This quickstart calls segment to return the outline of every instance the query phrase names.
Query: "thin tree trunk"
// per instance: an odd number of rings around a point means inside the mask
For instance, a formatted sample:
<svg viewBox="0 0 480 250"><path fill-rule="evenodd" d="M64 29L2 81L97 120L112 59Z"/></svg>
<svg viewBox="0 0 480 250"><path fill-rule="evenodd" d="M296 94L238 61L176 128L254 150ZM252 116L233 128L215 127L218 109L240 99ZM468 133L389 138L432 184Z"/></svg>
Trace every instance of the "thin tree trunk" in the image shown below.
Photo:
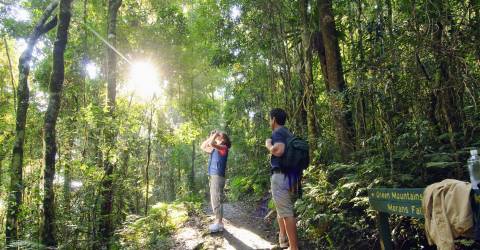
<svg viewBox="0 0 480 250"><path fill-rule="evenodd" d="M58 5L58 1L54 1L46 8L43 15L30 36L28 40L27 47L20 57L19 62L19 80L17 92L18 97L16 117L15 142L14 142L10 175L10 193L8 199L8 203L6 223L6 245L8 249L16 249L16 247L9 247L10 244L18 240L18 215L20 211L20 206L22 202L23 180L23 159L24 149L25 131L27 112L29 104L29 97L28 78L30 70L30 63L32 56L33 49L39 38L44 34L56 26L57 19L55 17L47 23L54 10Z"/></svg>
<svg viewBox="0 0 480 250"><path fill-rule="evenodd" d="M83 32L82 45L83 47L81 71L82 77L82 108L86 108L87 102L87 85L86 87L87 79L87 73L86 66L88 59L88 36L87 29L86 25L83 25ZM88 124L85 122L83 122L83 134L84 138L82 152L82 161L86 159L88 140L89 131L88 130ZM86 24L87 20L87 0L83 0L83 23Z"/></svg>
<svg viewBox="0 0 480 250"><path fill-rule="evenodd" d="M71 165L74 159L73 158L73 149L74 143L73 138L70 138L69 141L67 150L69 151L66 153L68 157L67 156L68 161L64 164L64 187L63 185L64 205L65 211L66 213L70 213L71 188ZM75 121L71 123L75 123Z"/></svg>
<svg viewBox="0 0 480 250"><path fill-rule="evenodd" d="M343 160L349 159L354 147L353 130L351 112L346 106L347 102L346 91L345 92L346 86L343 73L340 51L333 13L331 0L318 0L319 20L323 44L325 55L325 61L321 64L326 67L326 70L321 69L326 81L326 88L329 94L331 107L335 125L336 140L340 147L340 152Z"/></svg>
<svg viewBox="0 0 480 250"><path fill-rule="evenodd" d="M461 145L460 141L455 138L455 134L462 133L462 111L458 104L456 96L458 90L455 84L455 76L452 76L454 64L453 65L449 58L451 55L446 54L448 50L444 47L446 38L444 35L446 25L445 20L447 16L443 0L436 0L432 2L434 23L433 27L433 38L432 43L434 55L439 67L436 79L437 79L437 89L434 93L437 100L437 113L439 116L439 120L443 120L446 125L445 132L449 133L450 143L455 152Z"/></svg>
<svg viewBox="0 0 480 250"><path fill-rule="evenodd" d="M0 155L0 188L2 188L2 187L3 181L2 183L3 177L3 162L5 155ZM2 220L0 220L0 221L4 222L3 221L3 218L1 218Z"/></svg>
<svg viewBox="0 0 480 250"><path fill-rule="evenodd" d="M55 217L54 190L53 183L55 172L55 159L57 150L56 139L56 125L58 114L60 109L62 86L63 88L65 66L64 65L64 54L68 40L68 32L71 16L71 6L72 0L61 0L59 8L59 20L56 38L53 49L53 62L52 71L49 88L49 101L44 122L44 159L45 163L44 176L44 187L43 214L44 218L42 232L42 244L48 247L56 248L57 244L55 237Z"/></svg>
<svg viewBox="0 0 480 250"><path fill-rule="evenodd" d="M303 92L304 92L302 83L297 86L297 82L293 82L292 79L291 70L292 66L288 44L285 32L285 18L281 15L283 14L281 10L283 7L281 2L270 0L268 4L271 8L267 11L274 13L271 24L276 28L274 34L277 42L273 44L278 44L278 49L277 53L279 53L281 68L280 75L284 84L285 99L284 104L289 107L287 111L294 122L291 124L293 131L295 131L303 136L307 134L305 127L307 127L307 117L304 105L302 105Z"/></svg>
<svg viewBox="0 0 480 250"><path fill-rule="evenodd" d="M66 160L64 164L64 172L63 195L63 218L70 220L71 218L71 208L70 210L71 204L71 165L73 161L73 156L72 152L73 146L73 138L69 138L69 145L67 149L66 155L67 155ZM62 228L64 236L63 237L63 241L68 242L70 241L71 233L70 227L67 225L63 225ZM60 152L57 153L60 155ZM59 164L60 166L60 161Z"/></svg>
<svg viewBox="0 0 480 250"><path fill-rule="evenodd" d="M8 42L6 38L6 36L3 36L5 47L8 63L9 67L9 71L11 80L11 85L13 93L13 100L14 98L13 107L13 114L15 114L16 110L15 111L16 103L16 91L14 81L15 81L13 73L13 68L11 59L9 51Z"/></svg>
<svg viewBox="0 0 480 250"><path fill-rule="evenodd" d="M145 203L145 216L146 216L148 212L149 196L149 168L151 156L151 138L152 122L154 110L153 107L150 113L148 128L148 135L147 154L147 160L145 172L146 180L146 184Z"/></svg>
<svg viewBox="0 0 480 250"><path fill-rule="evenodd" d="M477 1L472 1L474 2L473 5L475 15L475 19L471 22L475 23L473 25L475 31L474 32L475 35L477 39L480 37L480 29L477 28L480 26L480 3ZM480 46L476 46L476 56L478 61L480 61Z"/></svg>
<svg viewBox="0 0 480 250"><path fill-rule="evenodd" d="M190 182L190 188L192 193L194 192L195 188L195 161L196 147L195 149L196 140L193 140L192 143L192 147L191 164Z"/></svg>
<svg viewBox="0 0 480 250"><path fill-rule="evenodd" d="M307 115L307 121L308 139L310 147L310 157L313 158L314 154L313 154L317 149L317 140L318 136L315 115L315 108L316 98L314 84L313 80L312 65L312 42L309 22L309 18L307 10L308 6L308 0L299 0L299 9L302 22L302 52L304 75L303 80L304 98L305 108Z"/></svg>
<svg viewBox="0 0 480 250"><path fill-rule="evenodd" d="M189 179L189 184L190 192L192 192L193 193L195 189L195 140L196 139L192 140L192 146L191 165L191 169ZM191 87L190 104L190 119L193 119L193 108L194 88L194 78L193 76L190 83L191 83L190 89ZM192 53L193 55L193 50Z"/></svg>
<svg viewBox="0 0 480 250"><path fill-rule="evenodd" d="M101 238L100 243L102 249L110 249L110 239L113 233L113 220L112 216L113 200L113 181L114 157L115 131L111 128L105 128L105 141L109 148L106 154L103 158L104 176L102 183L102 190L101 194L102 198L101 205L100 228L100 234ZM107 78L107 105L110 118L114 118L116 94L117 59L115 52L111 48L107 48L107 66L106 70ZM114 47L116 47L116 24L118 11L122 3L122 0L109 0L108 5L108 10L107 33L109 43Z"/></svg>

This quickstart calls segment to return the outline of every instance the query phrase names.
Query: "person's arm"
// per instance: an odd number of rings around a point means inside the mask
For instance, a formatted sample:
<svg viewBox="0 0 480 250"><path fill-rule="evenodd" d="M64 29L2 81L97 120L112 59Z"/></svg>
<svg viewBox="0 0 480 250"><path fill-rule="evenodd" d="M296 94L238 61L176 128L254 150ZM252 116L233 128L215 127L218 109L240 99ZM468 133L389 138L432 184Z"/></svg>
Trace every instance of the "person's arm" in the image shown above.
<svg viewBox="0 0 480 250"><path fill-rule="evenodd" d="M273 155L277 157L281 157L283 155L285 148L285 144L280 142L276 142L276 143L272 145L272 141L271 139L267 139L265 143L265 145L267 149Z"/></svg>
<svg viewBox="0 0 480 250"><path fill-rule="evenodd" d="M225 150L227 147L228 146L222 145L217 144L215 141L211 141L213 142L209 145L212 147L218 150Z"/></svg>
<svg viewBox="0 0 480 250"><path fill-rule="evenodd" d="M212 141L213 143L216 135L216 133L213 134L203 142L202 141L201 148L202 150L207 153L211 153L212 152L214 148L212 146Z"/></svg>

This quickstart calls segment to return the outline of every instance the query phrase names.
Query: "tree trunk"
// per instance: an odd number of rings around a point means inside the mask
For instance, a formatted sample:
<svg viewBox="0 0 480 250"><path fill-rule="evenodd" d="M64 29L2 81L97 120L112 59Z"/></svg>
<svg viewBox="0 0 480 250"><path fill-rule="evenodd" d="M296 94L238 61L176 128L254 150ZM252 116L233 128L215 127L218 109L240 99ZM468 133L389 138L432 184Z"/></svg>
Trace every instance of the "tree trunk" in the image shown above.
<svg viewBox="0 0 480 250"><path fill-rule="evenodd" d="M105 136L105 141L108 146L107 155L103 156L104 177L102 181L102 190L101 194L102 198L101 205L100 228L99 230L101 239L100 242L102 249L110 249L110 238L113 233L113 220L112 216L113 200L113 179L114 159L113 159L115 139L115 131L111 128L105 128L104 134ZM107 66L106 70L107 80L107 106L110 118L113 120L114 116L116 93L117 59L116 53L111 48L107 47ZM107 34L109 43L114 47L116 47L116 24L118 11L122 3L122 0L109 0L108 9Z"/></svg>
<svg viewBox="0 0 480 250"><path fill-rule="evenodd" d="M317 151L317 146L318 130L316 125L315 112L315 108L316 98L314 84L313 80L312 65L312 42L309 22L309 18L307 10L308 6L308 0L299 0L299 8L302 24L302 59L303 65L302 65L304 76L302 77L303 81L304 97L304 101L305 108L307 115L307 121L308 139L310 147L310 156L312 159L314 155L313 152Z"/></svg>
<svg viewBox="0 0 480 250"><path fill-rule="evenodd" d="M340 152L343 159L345 160L349 159L354 147L353 129L352 122L351 111L346 108L347 101L346 92L346 85L344 79L339 45L338 41L333 13L331 0L318 0L319 18L321 38L325 56L323 61L320 57L321 65L327 69L321 69L326 83L326 88L329 94L330 101L334 123L337 143L340 147Z"/></svg>
<svg viewBox="0 0 480 250"><path fill-rule="evenodd" d="M17 92L18 100L16 110L16 120L15 139L13 148L12 159L10 174L10 193L8 199L8 203L6 223L6 245L8 246L12 243L18 240L18 215L20 211L20 206L22 202L23 178L23 159L24 149L25 131L27 112L29 104L29 97L28 78L30 70L30 63L32 56L33 49L39 38L44 34L56 26L57 19L55 17L47 23L52 13L58 5L58 1L54 1L46 8L43 15L30 36L28 40L27 47L20 57L19 62L19 80ZM8 247L8 249L16 249L16 247Z"/></svg>
<svg viewBox="0 0 480 250"><path fill-rule="evenodd" d="M69 141L68 145L69 145L67 149L69 151L66 153L67 157L67 161L64 165L64 184L63 188L64 194L63 192L64 198L64 208L66 213L70 213L71 187L71 164L73 163L74 157L73 158L74 139L70 137ZM75 124L75 121L71 123Z"/></svg>
<svg viewBox="0 0 480 250"><path fill-rule="evenodd" d="M146 182L145 202L145 216L146 216L148 212L149 196L149 168L151 156L151 138L152 122L154 110L153 107L150 113L148 128L148 136L147 155L147 159L145 172Z"/></svg>
<svg viewBox="0 0 480 250"><path fill-rule="evenodd" d="M189 179L189 184L190 192L193 193L195 189L195 142L196 144L195 139L190 143L192 143L192 147L191 164L191 169ZM191 83L190 89L191 87L190 104L190 117L192 120L194 116L193 111L193 106L194 90L194 78L193 76L190 83ZM192 53L193 55L193 50Z"/></svg>
<svg viewBox="0 0 480 250"><path fill-rule="evenodd" d="M290 125L293 132L303 136L307 135L306 126L307 128L307 116L305 108L302 102L304 90L303 89L303 82L297 85L297 81L292 81L292 75L291 73L292 65L287 36L285 30L285 19L282 15L282 2L271 0L268 3L269 9L267 10L273 14L271 24L275 29L273 34L275 37L277 46L278 46L276 53L279 58L279 62L281 69L279 73L283 83L283 91L285 92L284 99L285 97L284 103L287 108L287 112L291 118L290 121L294 121Z"/></svg>
<svg viewBox="0 0 480 250"><path fill-rule="evenodd" d="M3 181L2 183L3 177L3 162L5 155L1 154L3 155L0 155L0 188L2 188L2 187ZM1 220L2 222L4 221L2 220Z"/></svg>
<svg viewBox="0 0 480 250"><path fill-rule="evenodd" d="M438 69L436 79L436 90L434 90L434 96L436 99L436 113L438 116L437 120L442 121L446 124L446 127L441 127L443 133L449 133L450 143L454 151L463 146L457 137L462 132L462 126L463 122L462 115L462 107L458 107L460 103L457 99L459 88L455 83L456 76L453 77L455 64L451 60L452 55L447 54L449 50L445 48L447 42L444 33L448 15L444 5L443 0L436 0L431 3L433 20L432 28L433 32L432 44L434 56L439 68Z"/></svg>
<svg viewBox="0 0 480 250"><path fill-rule="evenodd" d="M71 208L70 210L71 204L71 165L73 161L73 138L69 138L69 145L67 149L66 156L67 154L66 160L64 164L64 172L63 195L63 210L60 212L65 214L62 215L64 219L69 220L71 219ZM69 242L70 240L71 234L70 226L64 224L61 229L63 232L63 241ZM71 122L74 124L76 122ZM60 155L60 152L57 153Z"/></svg>
<svg viewBox="0 0 480 250"><path fill-rule="evenodd" d="M471 22L473 22L473 27L478 27L473 29L476 31L474 33L477 40L480 38L480 29L477 28L480 26L480 3L478 2L477 1L474 5L475 19ZM476 46L476 56L478 61L480 61L480 46Z"/></svg>
<svg viewBox="0 0 480 250"><path fill-rule="evenodd" d="M53 61L52 72L49 87L49 101L44 120L44 159L45 163L44 176L44 187L43 214L44 218L41 237L42 244L47 247L55 248L57 244L55 237L55 215L54 192L53 182L55 173L55 160L57 148L56 141L56 125L58 114L60 109L61 95L64 79L64 73L65 69L64 62L64 54L68 39L68 32L71 16L71 6L72 0L60 0L59 21L57 31L56 39L54 43L53 54Z"/></svg>
<svg viewBox="0 0 480 250"><path fill-rule="evenodd" d="M11 80L11 85L13 93L13 114L15 114L16 110L15 111L16 103L16 93L14 81L15 81L13 73L13 68L9 50L8 42L6 38L6 36L3 36L7 58L8 63L9 67L9 71Z"/></svg>
<svg viewBox="0 0 480 250"><path fill-rule="evenodd" d="M192 147L191 164L190 182L190 191L193 193L195 190L195 163L196 147L195 149L196 140L193 140L192 143Z"/></svg>

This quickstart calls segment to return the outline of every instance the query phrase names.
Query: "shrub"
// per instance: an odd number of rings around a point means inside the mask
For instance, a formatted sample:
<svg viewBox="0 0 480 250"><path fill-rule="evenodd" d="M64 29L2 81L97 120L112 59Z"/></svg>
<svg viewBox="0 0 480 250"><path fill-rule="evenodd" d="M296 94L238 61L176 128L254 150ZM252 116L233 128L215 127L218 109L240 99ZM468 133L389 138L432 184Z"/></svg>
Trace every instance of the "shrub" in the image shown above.
<svg viewBox="0 0 480 250"><path fill-rule="evenodd" d="M119 244L122 249L170 249L171 243L168 238L176 228L176 226L183 224L188 218L187 207L184 203L177 202L172 204L158 203L150 209L147 216L143 217L136 215L128 215L121 229L117 230L116 235L119 240Z"/></svg>

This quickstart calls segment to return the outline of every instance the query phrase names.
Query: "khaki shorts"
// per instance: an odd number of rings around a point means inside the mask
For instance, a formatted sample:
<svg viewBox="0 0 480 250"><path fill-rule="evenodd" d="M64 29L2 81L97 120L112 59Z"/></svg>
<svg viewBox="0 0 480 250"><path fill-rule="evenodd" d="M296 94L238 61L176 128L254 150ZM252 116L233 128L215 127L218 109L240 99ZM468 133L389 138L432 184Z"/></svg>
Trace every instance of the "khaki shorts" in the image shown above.
<svg viewBox="0 0 480 250"><path fill-rule="evenodd" d="M216 175L211 175L210 178L210 190L211 204L214 216L215 215L216 220L221 220L223 217L223 203L225 199L224 193L225 179L224 177Z"/></svg>
<svg viewBox="0 0 480 250"><path fill-rule="evenodd" d="M289 185L289 179L282 173L274 173L271 177L271 185L272 197L275 204L278 218L290 217L294 217L294 204L296 197L290 190Z"/></svg>

